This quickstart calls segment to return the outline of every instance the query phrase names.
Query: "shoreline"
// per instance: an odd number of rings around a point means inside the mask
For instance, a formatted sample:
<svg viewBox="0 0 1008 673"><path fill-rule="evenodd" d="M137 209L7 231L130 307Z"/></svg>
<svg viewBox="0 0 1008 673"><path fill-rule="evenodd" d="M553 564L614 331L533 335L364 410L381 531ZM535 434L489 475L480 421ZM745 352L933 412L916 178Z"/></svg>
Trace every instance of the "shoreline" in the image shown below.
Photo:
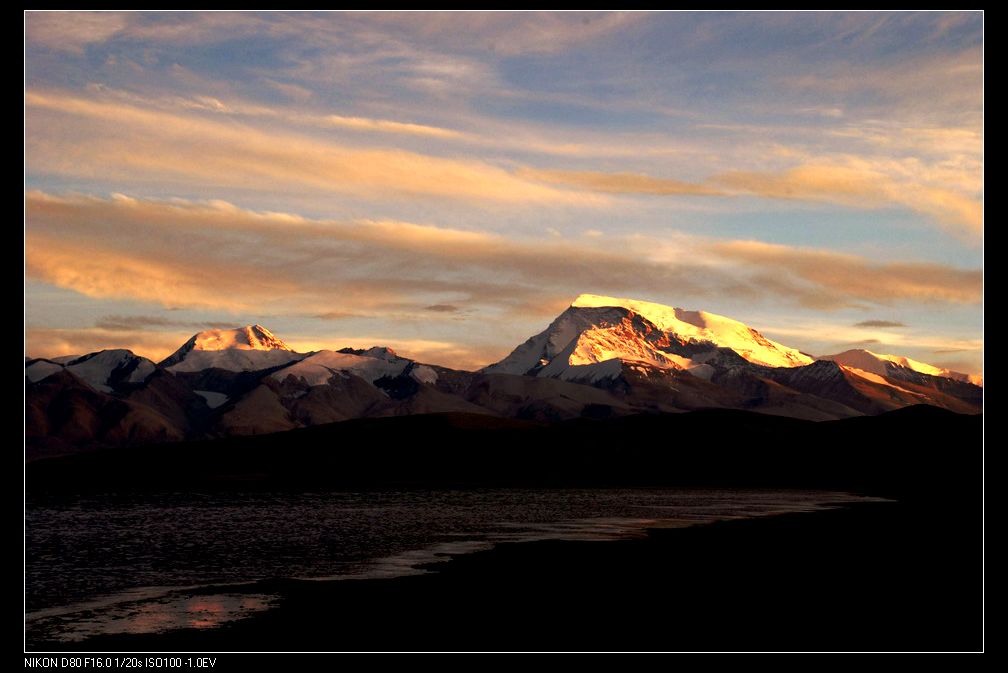
<svg viewBox="0 0 1008 673"><path fill-rule="evenodd" d="M167 651L666 650L978 650L982 648L982 578L980 549L974 559L964 545L980 539L960 516L969 514L967 503L941 508L903 501L854 503L821 510L724 521L683 528L650 528L644 537L604 541L549 540L499 543L492 549L451 556L445 561L419 566L432 572L395 578L312 580L273 579L228 589L234 594L278 594L275 607L211 629L186 629L157 634L104 635L69 643L26 643L28 651Z"/></svg>

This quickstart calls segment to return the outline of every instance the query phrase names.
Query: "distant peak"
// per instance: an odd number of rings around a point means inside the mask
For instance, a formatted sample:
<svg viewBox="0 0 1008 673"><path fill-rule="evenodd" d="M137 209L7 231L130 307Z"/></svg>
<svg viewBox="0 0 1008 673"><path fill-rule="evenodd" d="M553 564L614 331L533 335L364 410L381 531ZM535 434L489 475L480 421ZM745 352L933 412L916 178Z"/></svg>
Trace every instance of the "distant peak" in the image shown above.
<svg viewBox="0 0 1008 673"><path fill-rule="evenodd" d="M375 346L367 349L356 349L349 347L341 349L337 352L341 353L387 360L399 359L398 355L392 348L385 346Z"/></svg>
<svg viewBox="0 0 1008 673"><path fill-rule="evenodd" d="M200 332L192 337L192 350L214 351L231 349L246 350L259 350L263 351L276 350L294 351L287 344L277 337L268 329L258 324L231 329L213 329Z"/></svg>
<svg viewBox="0 0 1008 673"><path fill-rule="evenodd" d="M833 355L827 355L819 358L825 360L833 360L845 365L878 374L885 375L889 373L889 367L893 365L924 374L969 382L979 386L982 382L982 376L954 371L949 369L897 355L877 353L864 349L852 349Z"/></svg>

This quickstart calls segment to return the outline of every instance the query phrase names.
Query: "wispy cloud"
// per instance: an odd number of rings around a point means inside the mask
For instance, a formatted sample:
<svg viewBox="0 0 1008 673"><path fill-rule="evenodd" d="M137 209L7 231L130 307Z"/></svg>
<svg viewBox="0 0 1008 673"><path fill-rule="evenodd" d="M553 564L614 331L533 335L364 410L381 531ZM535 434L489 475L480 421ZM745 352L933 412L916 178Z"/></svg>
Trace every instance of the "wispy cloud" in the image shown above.
<svg viewBox="0 0 1008 673"><path fill-rule="evenodd" d="M55 50L81 54L88 45L103 42L124 29L128 24L128 15L115 12L53 12L29 11L25 13L25 29L27 41Z"/></svg>
<svg viewBox="0 0 1008 673"><path fill-rule="evenodd" d="M856 305L864 301L883 304L904 300L929 302L978 303L982 302L982 272L929 263L899 262L880 263L847 254L752 241L733 241L713 245L716 252L725 258L749 265L763 272L772 272L778 281L798 285L809 284L818 289L817 301Z"/></svg>
<svg viewBox="0 0 1008 673"><path fill-rule="evenodd" d="M30 357L56 357L64 355L79 355L111 348L124 348L155 361L160 361L178 349L191 334L183 330L169 331L151 331L134 329L124 330L113 330L87 327L67 329L53 328L29 328L25 330L26 355Z"/></svg>
<svg viewBox="0 0 1008 673"><path fill-rule="evenodd" d="M376 119L335 115L326 115L319 120L325 124L336 127L340 127L357 130L407 134L443 138L458 138L464 136L461 132L433 126L380 119Z"/></svg>
<svg viewBox="0 0 1008 673"><path fill-rule="evenodd" d="M800 341L816 344L819 350L812 352L818 355L831 354L862 345L873 345L872 350L885 353L905 354L912 349L920 354L916 356L928 362L927 354L941 351L970 353L979 356L983 351L983 340L976 338L966 338L905 330L891 331L876 329L857 328L825 319L809 320L787 325L776 325L762 331L773 338L788 342Z"/></svg>
<svg viewBox="0 0 1008 673"><path fill-rule="evenodd" d="M783 171L735 171L714 176L702 182L691 182L631 173L609 173L586 171L523 169L518 174L529 179L596 192L614 194L719 196L752 195L764 198L833 203L855 208L903 207L923 214L958 231L974 236L982 233L982 203L978 200L949 189L935 187L910 180L900 180L863 163L859 166L825 165L803 165Z"/></svg>
<svg viewBox="0 0 1008 673"><path fill-rule="evenodd" d="M881 320L865 320L856 323L852 326L857 327L893 328L906 327L905 323L897 321Z"/></svg>
<svg viewBox="0 0 1008 673"><path fill-rule="evenodd" d="M898 109L904 118L939 121L967 116L976 121L981 117L983 105L983 68L982 47L978 45L953 51L925 53L891 63L868 62L860 63L845 62L829 64L818 71L783 78L783 83L790 88L819 96L841 97L852 100L863 100L866 96L875 101L875 109Z"/></svg>
<svg viewBox="0 0 1008 673"><path fill-rule="evenodd" d="M128 331L153 329L163 331L167 328L181 328L198 330L211 329L221 329L235 327L233 321L197 321L179 320L150 315L104 315L94 322L94 327L102 330L113 331Z"/></svg>
<svg viewBox="0 0 1008 673"><path fill-rule="evenodd" d="M389 193L511 203L586 203L585 197L521 178L509 171L478 160L446 158L398 150L362 149L286 132L265 132L254 128L130 105L102 102L56 93L27 93L25 102L33 112L28 125L29 173L90 177L98 174L127 183L139 177L146 182L158 179L198 181L219 187L270 188L285 185L290 188L361 193L377 196ZM59 135L65 142L53 145L48 138Z"/></svg>
<svg viewBox="0 0 1008 673"><path fill-rule="evenodd" d="M672 195L701 195L705 196L724 195L722 191L710 186L666 178L658 178L640 174L626 173L608 173L588 171L547 170L535 169L522 169L518 174L524 177L553 184L568 186L597 192L617 194Z"/></svg>
<svg viewBox="0 0 1008 673"><path fill-rule="evenodd" d="M70 314L104 334L193 331L193 327L130 323L128 313L157 318L161 306L186 306L207 319L275 313L310 336L329 330L448 343L464 320L466 347L507 350L581 291L629 295L726 312L765 307L772 326L838 309L851 340L879 339L882 348L924 348L895 338L929 326L941 335L968 334L979 321L984 198L983 15L979 12L690 13L484 12L473 13L29 12L25 13L25 178L28 189L134 194L138 199L27 195L26 267L29 277L83 293ZM71 293L48 288L27 298L37 325L66 326L72 318L48 302ZM898 317L909 326L851 326L866 316ZM936 326L930 317L939 304L956 317Z"/></svg>
<svg viewBox="0 0 1008 673"><path fill-rule="evenodd" d="M456 305L460 297L487 305L523 307L531 296L542 298L544 287L557 301L591 288L629 292L655 286L676 287L679 295L708 296L721 292L834 307L900 301L969 303L981 301L981 272L934 264L873 262L853 255L748 241L719 241L686 236L676 243L643 237L513 240L497 235L395 221L320 221L290 214L253 212L222 202L151 201L128 198L57 197L35 192L26 196L27 218L26 263L28 276L91 296L141 299L169 306L242 310L283 307L306 314L324 314L337 297L344 311L368 313L409 302L420 308ZM549 302L535 302L541 311L554 308Z"/></svg>
<svg viewBox="0 0 1008 673"><path fill-rule="evenodd" d="M97 87L98 98L85 98L58 91L27 93L26 104L37 111L28 124L29 170L34 173L89 177L99 173L123 181L181 180L224 188L287 185L294 189L350 192L376 197L389 190L403 196L420 196L511 203L525 202L572 206L603 205L608 195L699 196L722 198L747 194L762 198L825 203L856 209L902 208L914 211L976 242L983 229L983 203L969 188L976 187L974 154L965 149L975 144L975 137L955 129L918 129L910 142L921 145L929 137L952 145L934 169L917 162L838 156L825 164L804 153L795 153L806 162L783 170L732 170L694 181L630 172L605 172L497 164L477 159L457 159L409 151L362 147L293 133L289 127L338 128L359 132L410 136L502 149L514 145L516 139L495 140L483 134L412 122L357 116L301 112L201 95L150 100L127 92ZM580 146L526 138L531 149L562 155L594 152ZM215 115L285 124L281 132L214 119ZM851 130L861 137L879 139L864 130ZM64 139L56 145L47 140L56 134ZM605 154L611 150L602 146L593 151Z"/></svg>
<svg viewBox="0 0 1008 673"><path fill-rule="evenodd" d="M731 172L715 177L713 182L731 190L777 199L823 201L863 208L878 208L888 206L900 206L922 213L942 223L973 236L981 234L983 229L982 202L952 190L910 182L902 182L866 166L852 167L832 165L804 165L781 172Z"/></svg>

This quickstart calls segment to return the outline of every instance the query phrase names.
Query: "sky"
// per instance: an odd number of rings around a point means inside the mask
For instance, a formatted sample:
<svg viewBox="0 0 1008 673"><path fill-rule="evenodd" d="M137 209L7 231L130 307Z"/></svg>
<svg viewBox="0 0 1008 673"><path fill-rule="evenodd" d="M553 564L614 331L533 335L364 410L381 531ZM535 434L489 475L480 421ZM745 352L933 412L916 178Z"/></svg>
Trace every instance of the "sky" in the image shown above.
<svg viewBox="0 0 1008 673"><path fill-rule="evenodd" d="M35 358L122 347L159 361L199 330L261 323L298 350L384 345L422 361L467 369L490 364L542 329L582 292L636 298L734 317L778 341L818 356L861 347L977 374L983 369L983 16L981 12L281 13L29 12L25 12L25 348Z"/></svg>

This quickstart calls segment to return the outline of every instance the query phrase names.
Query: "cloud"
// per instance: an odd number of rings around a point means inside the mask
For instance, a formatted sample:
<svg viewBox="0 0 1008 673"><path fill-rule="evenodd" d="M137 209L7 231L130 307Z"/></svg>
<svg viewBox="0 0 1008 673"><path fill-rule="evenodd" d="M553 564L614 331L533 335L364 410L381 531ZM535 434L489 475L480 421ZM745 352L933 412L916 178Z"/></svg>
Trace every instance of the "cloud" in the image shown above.
<svg viewBox="0 0 1008 673"><path fill-rule="evenodd" d="M400 13L391 12L368 16L367 24L395 31L400 38L420 41L424 43L511 56L554 53L625 29L646 19L646 14L631 12L445 12Z"/></svg>
<svg viewBox="0 0 1008 673"><path fill-rule="evenodd" d="M124 348L155 361L160 361L175 351L191 336L191 332L177 331L112 330L99 328L65 329L52 328L28 328L25 332L26 354L31 357L56 357L64 355L80 355L105 349Z"/></svg>
<svg viewBox="0 0 1008 673"><path fill-rule="evenodd" d="M982 272L932 264L875 262L858 256L747 241L723 241L680 235L658 239L642 236L512 239L498 235L389 220L322 221L293 214L250 211L225 202L161 201L125 197L56 196L30 191L26 196L25 276L97 299L143 301L164 307L210 310L220 313L388 321L398 327L387 335L416 339L416 330L432 329L439 321L422 320L431 312L450 313L461 304L478 309L483 318L467 330L467 343L457 346L498 352L514 345L505 337L556 315L580 292L657 298L655 288L674 288L674 300L704 303L716 298L830 309L852 306L916 303L980 303ZM148 329L190 335L194 326L153 314L149 316L108 315L98 320L95 330L116 334L120 344ZM81 337L72 343L98 343ZM861 332L848 341L871 337ZM60 335L49 333L46 344Z"/></svg>
<svg viewBox="0 0 1008 673"><path fill-rule="evenodd" d="M778 172L731 171L712 178L712 182L730 190L768 198L830 202L858 208L878 208L897 205L926 215L957 230L972 235L983 234L982 202L952 190L908 181L899 181L884 173L866 166L813 165L809 164Z"/></svg>
<svg viewBox="0 0 1008 673"><path fill-rule="evenodd" d="M907 327L904 323L896 321L880 320L872 320L867 320L856 323L852 326L857 327L893 328Z"/></svg>
<svg viewBox="0 0 1008 673"><path fill-rule="evenodd" d="M27 11L25 15L25 35L28 42L44 46L50 49L67 52L81 54L87 46L105 41L125 28L128 22L128 15L115 12L97 12Z"/></svg>
<svg viewBox="0 0 1008 673"><path fill-rule="evenodd" d="M341 127L356 130L396 133L435 137L440 138L458 138L464 136L460 132L449 129L413 123L406 123L388 120L357 117L351 117L336 115L327 115L320 118L320 123L336 127Z"/></svg>
<svg viewBox="0 0 1008 673"><path fill-rule="evenodd" d="M341 320L360 316L351 312L341 311L328 311L320 313L311 316L317 319L324 320Z"/></svg>
<svg viewBox="0 0 1008 673"><path fill-rule="evenodd" d="M173 328L182 328L198 330L213 329L228 329L238 326L232 321L186 321L148 315L105 315L95 321L94 327L101 330L116 331L148 330L152 328Z"/></svg>
<svg viewBox="0 0 1008 673"><path fill-rule="evenodd" d="M691 280L689 267L671 267L587 244L574 247L554 239L548 244L513 241L497 235L402 222L362 220L350 222L314 220L288 214L250 212L222 202L151 201L128 198L55 197L33 191L27 195L26 275L30 277L99 298L132 298L170 306L245 311L281 307L311 316L326 313L334 302L351 312L369 314L382 307L401 306L407 296L418 307L475 299L493 305L550 310L551 301L579 294L582 287L604 285L624 289L638 285L642 268L659 281L702 291L704 282ZM544 296L543 287L553 287L552 296Z"/></svg>
<svg viewBox="0 0 1008 673"><path fill-rule="evenodd" d="M731 171L713 176L701 182L691 182L631 173L612 173L589 171L545 170L526 168L517 171L519 176L555 185L608 194L672 196L677 195L720 197L751 195L763 198L830 203L860 209L875 209L895 206L916 211L958 232L973 236L983 234L983 203L957 190L930 185L916 176L894 177L882 169L878 162L848 159L852 165L807 164L780 171ZM939 175L940 181L954 180L957 175Z"/></svg>
<svg viewBox="0 0 1008 673"><path fill-rule="evenodd" d="M303 105L296 108L269 106L233 98L194 94L185 96L175 95L152 97L140 95L128 90L112 88L98 83L91 83L86 89L97 96L98 102L123 104L173 113L194 111L238 118L279 121L298 126L330 129L335 128L367 133L390 134L485 143L491 140L460 131L443 127L386 119L304 111ZM290 95L305 98L312 92L301 87L294 87L304 92L292 91ZM269 81L271 87L281 86L277 82ZM284 85L285 91L294 85Z"/></svg>
<svg viewBox="0 0 1008 673"><path fill-rule="evenodd" d="M280 185L290 192L343 193L366 198L408 197L455 199L480 204L540 204L570 207L613 205L610 196L702 196L721 199L741 196L823 203L858 209L902 208L914 211L975 242L983 230L982 182L976 182L983 150L976 151L977 134L963 129L908 129L898 133L903 149L931 147L930 154L900 159L851 155L815 156L806 152L787 152L803 163L780 170L728 170L696 182L637 173L535 168L507 162L499 166L486 160L453 158L402 150L362 147L295 133L289 129L333 128L457 143L499 151L511 149L575 156L618 155L610 138L596 143L548 141L512 130L491 135L392 119L307 112L198 95L145 98L129 92L96 85L97 100L55 91L27 93L25 100L30 112L26 137L29 174L108 180L145 185L173 182L209 188L272 189ZM875 146L884 145L885 129L865 127L840 131ZM282 130L239 125L242 119L282 126ZM749 162L753 157L737 156L732 161Z"/></svg>
<svg viewBox="0 0 1008 673"><path fill-rule="evenodd" d="M714 187L666 178L657 178L646 175L629 173L610 173L587 171L543 170L526 168L517 173L523 177L553 184L578 188L597 192L617 194L670 195L700 195L709 196L724 194Z"/></svg>
<svg viewBox="0 0 1008 673"><path fill-rule="evenodd" d="M943 368L951 371L965 373L970 375L970 382L976 385L982 385L983 381L983 365L982 361L966 360L945 360L944 359L930 363L937 367Z"/></svg>
<svg viewBox="0 0 1008 673"><path fill-rule="evenodd" d="M818 98L826 97L865 101L864 105L875 110L885 110L901 119L939 119L971 117L976 121L982 119L984 62L981 45L950 51L910 55L888 63L871 60L859 63L846 59L825 65L812 72L782 78L783 85Z"/></svg>
<svg viewBox="0 0 1008 673"><path fill-rule="evenodd" d="M817 116L831 118L840 118L844 116L844 112L842 108L838 107L807 107L796 110L798 114Z"/></svg>
<svg viewBox="0 0 1008 673"><path fill-rule="evenodd" d="M209 268L194 256L187 262L185 246L160 258L153 249L135 256L107 241L83 242L65 240L53 235L30 233L25 240L25 276L77 291L90 297L129 298L156 303L166 307L183 305L198 308L226 308L233 311L255 309L261 302L271 302L297 292L298 285L286 278L265 278L254 264L235 262L224 268ZM229 302L220 299L228 293L233 297Z"/></svg>
<svg viewBox="0 0 1008 673"><path fill-rule="evenodd" d="M391 194L461 199L474 202L587 204L592 199L524 179L504 169L482 161L447 158L399 150L357 148L286 132L269 132L194 115L186 115L120 103L101 102L62 94L31 92L24 97L30 112L27 135L28 173L113 179L121 182L182 181L209 186L272 189L282 188L386 197Z"/></svg>
<svg viewBox="0 0 1008 673"><path fill-rule="evenodd" d="M302 102L309 100L314 96L314 92L309 88L290 82L286 82L267 78L263 80L267 85L278 91L287 97L295 101Z"/></svg>
<svg viewBox="0 0 1008 673"><path fill-rule="evenodd" d="M795 322L783 321L760 331L770 337L790 344L797 340L805 342L807 351L820 354L833 353L862 344L876 344L879 348L872 348L878 352L898 354L930 362L929 355L939 351L971 353L978 357L983 354L983 342L979 334L974 338L967 336L944 335L931 331L916 332L903 330L892 332L882 331L875 329L855 328L843 323L835 323L824 317Z"/></svg>
<svg viewBox="0 0 1008 673"><path fill-rule="evenodd" d="M888 304L901 300L977 304L982 303L982 271L956 268L939 264L910 262L877 262L847 254L752 241L733 241L713 244L713 249L724 257L774 275L778 282L797 286L808 284L814 288L823 302L852 306L865 302Z"/></svg>
<svg viewBox="0 0 1008 673"><path fill-rule="evenodd" d="M343 311L367 315L408 304L417 306L458 305L459 300L538 311L551 310L552 303L589 290L635 292L648 287L675 287L679 295L702 297L724 293L757 299L769 297L828 308L870 303L890 304L896 301L978 303L981 298L981 272L934 264L873 262L857 256L750 241L721 241L699 238L597 237L521 240L491 234L390 220L315 220L291 214L248 211L224 202L154 201L118 196L108 199L80 196L58 197L32 191L26 195L26 276L95 297L140 299L164 306L263 312L281 307L288 313L323 316L337 302Z"/></svg>

